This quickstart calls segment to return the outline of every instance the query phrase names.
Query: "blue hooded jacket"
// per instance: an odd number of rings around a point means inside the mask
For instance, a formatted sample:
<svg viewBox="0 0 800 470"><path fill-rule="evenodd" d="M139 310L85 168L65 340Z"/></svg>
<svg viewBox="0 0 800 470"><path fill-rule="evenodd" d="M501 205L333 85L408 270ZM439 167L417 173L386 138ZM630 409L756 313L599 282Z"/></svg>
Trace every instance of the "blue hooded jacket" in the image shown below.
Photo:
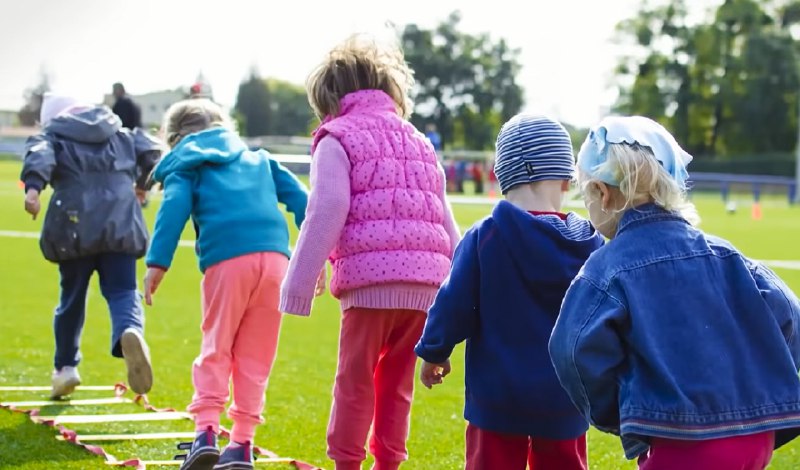
<svg viewBox="0 0 800 470"><path fill-rule="evenodd" d="M290 257L288 225L277 203L283 203L294 216L298 229L304 220L307 203L307 189L292 173L270 157L265 150L251 151L235 132L222 128L213 128L186 136L156 167L153 178L164 185L164 196L157 217L152 240L146 259L147 265L168 268L187 220L191 215L197 234L196 248L201 272L219 262L254 252L278 252Z"/></svg>
<svg viewBox="0 0 800 470"><path fill-rule="evenodd" d="M603 244L603 239L586 220L571 212L564 221L556 215L534 216L503 200L497 205L491 216L479 222L467 232L456 250L450 275L442 286L430 311L421 340L416 347L416 354L427 362L440 363L448 359L457 343L466 340L466 391L465 418L473 425L490 431L552 439L573 439L587 431L588 425L559 384L547 348L550 335L557 318L563 298L571 282L589 255Z"/></svg>

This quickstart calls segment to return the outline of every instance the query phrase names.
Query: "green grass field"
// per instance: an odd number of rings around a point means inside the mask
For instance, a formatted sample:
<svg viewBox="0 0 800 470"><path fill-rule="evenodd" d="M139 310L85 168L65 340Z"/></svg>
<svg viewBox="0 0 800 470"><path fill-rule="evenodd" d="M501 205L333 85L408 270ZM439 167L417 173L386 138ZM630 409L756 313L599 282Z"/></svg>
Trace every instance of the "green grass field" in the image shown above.
<svg viewBox="0 0 800 470"><path fill-rule="evenodd" d="M285 317L279 351L267 394L266 423L258 429L256 443L284 456L331 468L325 454L325 434L336 362L339 315L336 302L328 294L317 301L311 318ZM36 239L4 235L0 244L0 385L48 385L52 364L52 314L58 295L57 268L42 258ZM147 314L147 338L151 348L156 382L149 399L156 406L183 409L192 397L190 366L199 348L200 330L199 274L192 249L179 248L174 264ZM454 357L454 371L445 384L430 391L418 386L415 397L407 469L463 469L463 350L459 348ZM707 231L728 238L751 257L767 260L800 260L800 208L789 208L782 197L764 201L762 221L751 221L747 196L742 196L739 213L728 216L718 195L698 195L696 199ZM32 424L26 416L0 410L0 469L105 469L102 459L69 444L56 442L54 429ZM80 368L85 385L106 385L125 380L124 363L109 356L109 321L106 307L95 280L89 294L88 310L82 346L84 358ZM39 231L41 218L34 222L22 209L23 195L17 184L19 162L0 162L0 231ZM617 439L591 430L589 437L590 463L592 469L635 468L633 464L624 460ZM132 441L120 443L104 443L103 447L120 460L136 456L147 459L170 459L174 453L174 441ZM68 425L81 433L120 433L192 430L190 421L154 423L114 423L110 425ZM133 405L48 407L42 409L42 415L135 412L141 409ZM800 441L777 451L770 469L800 469ZM488 213L491 207L455 205L456 216L463 229ZM48 393L0 392L0 401L45 399ZM800 270L776 270L796 292L800 292ZM76 398L109 396L109 392L78 392ZM157 208L155 203L145 211L151 225Z"/></svg>

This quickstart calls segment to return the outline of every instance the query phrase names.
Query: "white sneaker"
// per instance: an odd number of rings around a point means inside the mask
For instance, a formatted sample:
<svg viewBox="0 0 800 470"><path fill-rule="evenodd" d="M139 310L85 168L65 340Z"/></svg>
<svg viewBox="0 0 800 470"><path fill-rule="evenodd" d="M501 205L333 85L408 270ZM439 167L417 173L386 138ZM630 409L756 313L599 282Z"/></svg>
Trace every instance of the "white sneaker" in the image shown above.
<svg viewBox="0 0 800 470"><path fill-rule="evenodd" d="M132 328L130 328L124 331L120 339L123 357L126 364L128 376L128 384L135 393L142 395L150 391L153 383L153 374L150 360L148 347L144 339L138 331Z"/></svg>
<svg viewBox="0 0 800 470"><path fill-rule="evenodd" d="M76 367L66 366L53 372L52 379L52 386L51 399L59 399L66 395L70 395L81 382L78 372Z"/></svg>

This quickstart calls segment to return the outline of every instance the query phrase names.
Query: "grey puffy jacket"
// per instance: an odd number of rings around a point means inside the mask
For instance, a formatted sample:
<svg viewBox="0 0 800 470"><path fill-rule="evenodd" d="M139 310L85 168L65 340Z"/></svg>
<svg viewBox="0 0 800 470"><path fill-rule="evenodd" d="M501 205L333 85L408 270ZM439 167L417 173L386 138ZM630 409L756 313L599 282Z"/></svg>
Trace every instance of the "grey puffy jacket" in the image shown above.
<svg viewBox="0 0 800 470"><path fill-rule="evenodd" d="M142 257L147 249L148 233L134 189L134 185L143 189L150 173L161 155L161 148L158 142L140 130L131 131L122 128L119 118L107 107L100 106L77 113L56 117L45 127L42 134L30 138L26 144L26 152L21 178L27 191L32 188L41 191L49 183L54 190L45 218L39 244L46 259L57 262L108 252L125 253Z"/></svg>

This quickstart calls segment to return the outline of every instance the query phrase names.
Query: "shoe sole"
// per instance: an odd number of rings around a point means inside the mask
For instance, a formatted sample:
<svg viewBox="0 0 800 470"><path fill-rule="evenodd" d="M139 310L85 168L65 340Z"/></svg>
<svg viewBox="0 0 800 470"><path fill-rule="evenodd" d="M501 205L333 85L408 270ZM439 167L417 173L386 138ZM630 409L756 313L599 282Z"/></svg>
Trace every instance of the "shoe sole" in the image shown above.
<svg viewBox="0 0 800 470"><path fill-rule="evenodd" d="M254 466L250 464L247 464L239 462L233 462L214 466L212 470L254 470Z"/></svg>
<svg viewBox="0 0 800 470"><path fill-rule="evenodd" d="M128 384L135 393L142 395L150 391L153 383L153 374L146 343L142 337L137 331L129 330L122 334L120 341L123 357L126 364L128 376Z"/></svg>
<svg viewBox="0 0 800 470"><path fill-rule="evenodd" d="M55 386L51 392L51 399L56 400L73 393L75 389L81 382L79 378L72 378L72 379L64 383L56 390Z"/></svg>
<svg viewBox="0 0 800 470"><path fill-rule="evenodd" d="M217 452L206 452L204 453L197 454L192 458L187 460L181 465L180 470L213 470L221 455Z"/></svg>

